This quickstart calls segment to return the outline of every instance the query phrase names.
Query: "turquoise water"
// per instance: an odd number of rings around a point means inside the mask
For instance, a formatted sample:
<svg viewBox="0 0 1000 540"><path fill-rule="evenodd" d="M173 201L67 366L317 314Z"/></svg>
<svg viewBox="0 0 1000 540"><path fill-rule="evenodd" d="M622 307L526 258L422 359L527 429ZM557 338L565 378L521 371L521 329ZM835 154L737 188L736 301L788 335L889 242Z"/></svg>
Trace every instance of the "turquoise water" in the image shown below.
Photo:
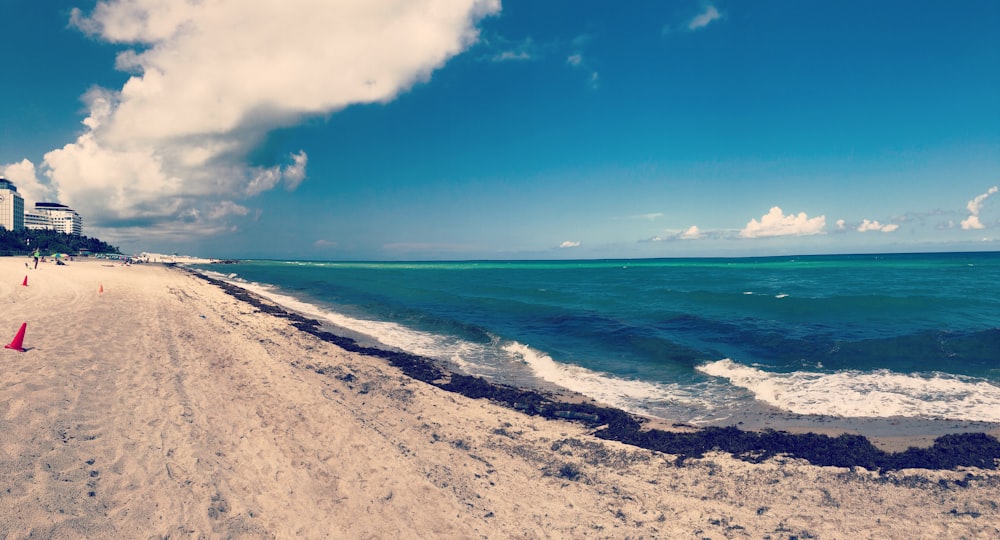
<svg viewBox="0 0 1000 540"><path fill-rule="evenodd" d="M228 273L228 279L318 318L365 342L429 356L464 372L522 386L570 388L634 412L696 422L722 419L756 399L793 413L857 417L900 416L1000 421L1000 253L780 257L751 259L682 259L534 262L341 263L337 262L248 261L232 266L205 265L200 269Z"/></svg>

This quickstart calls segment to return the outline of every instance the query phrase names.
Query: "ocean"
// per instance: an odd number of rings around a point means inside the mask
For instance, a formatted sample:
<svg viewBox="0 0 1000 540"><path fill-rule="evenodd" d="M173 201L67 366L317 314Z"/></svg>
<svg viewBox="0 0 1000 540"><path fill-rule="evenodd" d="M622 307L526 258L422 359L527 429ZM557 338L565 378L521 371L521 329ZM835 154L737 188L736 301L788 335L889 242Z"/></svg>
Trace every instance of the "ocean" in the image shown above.
<svg viewBox="0 0 1000 540"><path fill-rule="evenodd" d="M434 358L447 368L503 384L542 390L568 389L636 414L701 425L722 424L747 408L762 403L789 414L858 418L907 418L1000 422L1000 253L939 253L741 258L565 261L373 262L242 261L234 265L201 265L193 268L231 282L322 322L334 332L370 345Z"/></svg>

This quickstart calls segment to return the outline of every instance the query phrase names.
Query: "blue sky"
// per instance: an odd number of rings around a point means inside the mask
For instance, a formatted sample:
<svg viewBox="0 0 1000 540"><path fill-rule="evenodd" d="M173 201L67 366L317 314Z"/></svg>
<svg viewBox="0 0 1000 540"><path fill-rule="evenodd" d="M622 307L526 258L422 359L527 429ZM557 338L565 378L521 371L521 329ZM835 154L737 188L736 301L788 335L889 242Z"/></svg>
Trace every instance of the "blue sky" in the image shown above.
<svg viewBox="0 0 1000 540"><path fill-rule="evenodd" d="M0 0L7 45L0 53L5 84L0 87L0 174L15 182L29 204L44 200L68 204L84 215L85 231L131 251L177 252L215 257L390 260L674 257L1000 249L1000 15L1000 2L628 1L364 0L122 1Z"/></svg>

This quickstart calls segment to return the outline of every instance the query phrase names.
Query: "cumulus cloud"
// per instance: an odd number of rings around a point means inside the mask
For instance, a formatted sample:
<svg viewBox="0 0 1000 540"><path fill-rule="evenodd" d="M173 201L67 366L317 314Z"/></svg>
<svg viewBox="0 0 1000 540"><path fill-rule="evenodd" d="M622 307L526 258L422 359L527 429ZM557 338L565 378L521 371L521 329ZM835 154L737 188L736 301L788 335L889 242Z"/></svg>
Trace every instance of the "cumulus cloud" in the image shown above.
<svg viewBox="0 0 1000 540"><path fill-rule="evenodd" d="M753 219L740 231L739 236L745 238L771 237L778 236L797 236L823 234L825 227L825 216L818 216L810 219L806 213L784 215L781 207L775 206L759 220Z"/></svg>
<svg viewBox="0 0 1000 540"><path fill-rule="evenodd" d="M717 9L712 5L708 5L704 11L693 18L688 25L688 29L694 31L706 27L712 22L720 18L721 15Z"/></svg>
<svg viewBox="0 0 1000 540"><path fill-rule="evenodd" d="M979 219L978 215L970 215L969 217L961 221L961 226L963 230L981 229L986 228Z"/></svg>
<svg viewBox="0 0 1000 540"><path fill-rule="evenodd" d="M280 183L284 183L287 190L294 190L305 178L305 169L308 159L306 153L302 151L290 156L294 163L284 166L276 166L269 168L253 168L254 174L251 175L251 179L246 188L246 194L252 196L270 190Z"/></svg>
<svg viewBox="0 0 1000 540"><path fill-rule="evenodd" d="M283 180L288 191L292 191L296 189L306 177L306 166L308 161L308 157L304 151L300 151L299 153L290 155L293 163L285 167L282 173Z"/></svg>
<svg viewBox="0 0 1000 540"><path fill-rule="evenodd" d="M561 243L559 247L563 249L570 248L575 248L580 246L582 242L576 241L565 241Z"/></svg>
<svg viewBox="0 0 1000 540"><path fill-rule="evenodd" d="M679 238L684 239L699 239L703 237L702 233L698 227L693 224L691 227L679 234Z"/></svg>
<svg viewBox="0 0 1000 540"><path fill-rule="evenodd" d="M370 0L363 2L319 0L209 0L168 2L161 0L101 0L89 14L74 9L71 24L97 39L130 48L117 56L116 67L132 75L121 89L95 88L82 97L88 112L80 138L47 154L39 168L59 201L70 205L104 227L153 226L182 233L220 230L206 221L250 214L245 205L235 202L281 186L292 191L306 179L307 153L299 150L273 163L251 164L248 157L272 129L293 126L307 117L328 114L355 103L388 102L417 83L429 80L431 73L478 40L477 21L500 10L499 0Z"/></svg>
<svg viewBox="0 0 1000 540"><path fill-rule="evenodd" d="M981 222L979 218L983 205L987 198L998 192L998 186L993 186L984 193L977 196L967 203L967 208L970 214L969 217L961 222L961 226L964 230L981 229L985 227Z"/></svg>
<svg viewBox="0 0 1000 540"><path fill-rule="evenodd" d="M50 188L39 179L35 165L29 160L25 159L20 162L6 165L0 165L0 177L4 177L13 182L17 187L19 194L25 199L26 207L32 207L35 202L53 202L54 194Z"/></svg>
<svg viewBox="0 0 1000 540"><path fill-rule="evenodd" d="M882 225L878 220L871 221L865 218L862 223L855 229L859 232L869 232L871 231L890 232L898 231L899 225L894 223Z"/></svg>

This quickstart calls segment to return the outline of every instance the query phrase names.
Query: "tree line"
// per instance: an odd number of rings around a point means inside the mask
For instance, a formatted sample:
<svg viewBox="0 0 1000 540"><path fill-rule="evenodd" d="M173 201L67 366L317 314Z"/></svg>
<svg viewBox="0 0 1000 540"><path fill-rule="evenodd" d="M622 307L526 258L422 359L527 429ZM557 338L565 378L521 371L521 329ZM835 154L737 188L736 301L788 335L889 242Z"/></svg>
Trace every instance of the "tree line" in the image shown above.
<svg viewBox="0 0 1000 540"><path fill-rule="evenodd" d="M121 253L118 248L98 239L79 235L73 235L50 230L38 230L24 229L17 231L10 231L0 226L0 256L27 255L38 249L45 255L56 253L62 253L74 255L85 251L91 253Z"/></svg>

